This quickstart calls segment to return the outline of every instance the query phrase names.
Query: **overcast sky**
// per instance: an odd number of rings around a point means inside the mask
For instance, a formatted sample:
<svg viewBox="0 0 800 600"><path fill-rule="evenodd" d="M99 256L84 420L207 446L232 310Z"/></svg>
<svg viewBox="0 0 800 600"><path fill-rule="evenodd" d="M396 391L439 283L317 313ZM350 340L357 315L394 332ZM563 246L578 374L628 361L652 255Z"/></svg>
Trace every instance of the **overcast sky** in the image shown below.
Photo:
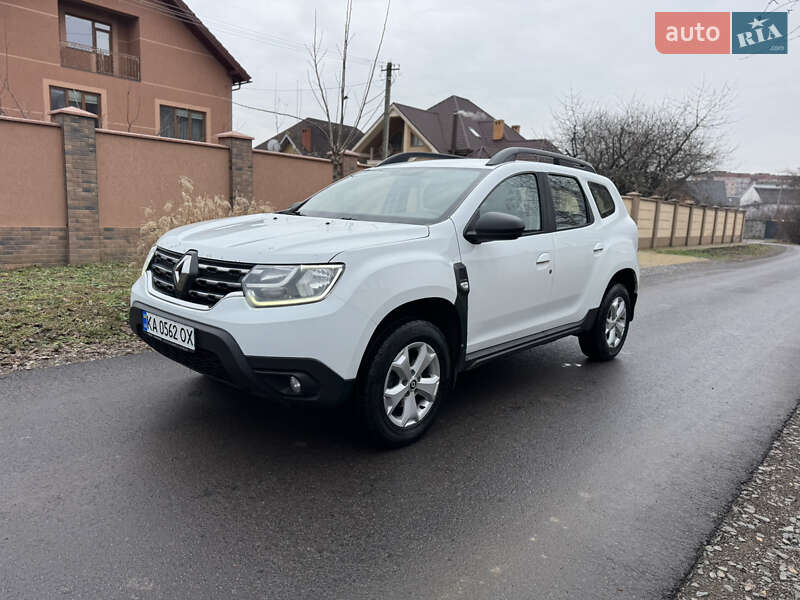
<svg viewBox="0 0 800 600"><path fill-rule="evenodd" d="M380 62L391 60L402 68L393 87L392 100L425 109L451 94L462 95L509 124L520 124L526 137L549 137L553 131L552 115L571 88L587 100L612 107L635 96L648 101L660 101L665 95L682 96L703 83L716 88L728 84L735 93L729 139L736 149L722 166L729 170L779 172L800 167L800 38L789 44L789 55L762 55L745 59L732 55L660 55L653 45L654 11L761 11L767 0L737 1L698 0L653 4L640 0L617 0L612 9L600 3L565 0L503 2L480 0L439 1L393 0ZM342 36L345 1L299 0L188 0L194 10L252 76L254 82L233 93L234 102L272 109L277 106L280 111L307 116L322 116L307 83L308 58L302 47L311 41L315 9L331 55L335 57ZM386 4L376 0L354 0L352 55L361 58L373 57ZM277 132L274 116L234 106L234 127L262 142ZM369 95L378 112L360 127L365 130L381 113L383 81L377 76ZM352 62L348 82L359 85L367 80L369 67L361 62ZM328 62L329 84L334 86L335 59ZM282 130L294 120L282 117L277 125ZM365 86L353 86L351 98L363 93ZM789 15L789 28L796 27L797 12Z"/></svg>

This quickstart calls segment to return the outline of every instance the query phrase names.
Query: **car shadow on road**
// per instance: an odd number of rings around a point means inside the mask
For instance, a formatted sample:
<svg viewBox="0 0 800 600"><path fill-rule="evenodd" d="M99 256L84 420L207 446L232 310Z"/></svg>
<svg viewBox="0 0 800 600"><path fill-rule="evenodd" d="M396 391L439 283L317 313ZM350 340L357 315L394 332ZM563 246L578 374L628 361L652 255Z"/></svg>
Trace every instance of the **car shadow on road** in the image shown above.
<svg viewBox="0 0 800 600"><path fill-rule="evenodd" d="M613 363L590 363L583 357L572 339L560 342L487 363L460 375L456 386L441 409L436 422L418 446L447 446L452 440L448 437L483 436L482 431L475 431L475 423L483 423L485 430L499 431L510 421L519 420L513 413L524 412L533 420L544 412L552 415L552 406L586 402L580 392L592 388L598 376L611 377L620 369ZM161 423L173 431L184 429L186 424L199 435L225 436L229 444L250 448L256 446L260 455L292 448L336 449L338 453L370 456L383 451L375 447L362 435L354 409L349 405L333 408L282 405L233 389L222 383L200 376L191 376L186 379L186 387L170 412L171 424Z"/></svg>

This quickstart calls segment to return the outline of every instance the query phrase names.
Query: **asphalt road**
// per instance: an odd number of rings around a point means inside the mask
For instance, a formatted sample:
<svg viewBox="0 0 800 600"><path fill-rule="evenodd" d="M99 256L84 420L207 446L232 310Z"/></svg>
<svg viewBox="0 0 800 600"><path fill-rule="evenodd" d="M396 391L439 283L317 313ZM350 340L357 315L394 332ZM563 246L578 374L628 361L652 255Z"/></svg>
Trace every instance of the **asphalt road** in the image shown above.
<svg viewBox="0 0 800 600"><path fill-rule="evenodd" d="M0 379L0 598L87 598L263 598L267 599L393 598L656 598L669 595L693 562L697 551L800 397L800 249L792 248L776 258L735 265L695 265L647 275L624 355L610 364L585 364L574 338L485 365L464 376L436 426L415 447L379 453L356 441L341 414L288 411L237 395L151 353L17 374Z"/></svg>

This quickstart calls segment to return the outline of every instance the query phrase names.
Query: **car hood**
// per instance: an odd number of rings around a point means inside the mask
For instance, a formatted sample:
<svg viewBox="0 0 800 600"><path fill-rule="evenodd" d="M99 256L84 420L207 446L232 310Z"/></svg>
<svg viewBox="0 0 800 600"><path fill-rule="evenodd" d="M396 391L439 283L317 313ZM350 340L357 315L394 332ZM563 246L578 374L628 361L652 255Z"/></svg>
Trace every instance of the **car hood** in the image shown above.
<svg viewBox="0 0 800 600"><path fill-rule="evenodd" d="M201 257L229 261L253 263L322 263L330 261L336 254L344 251L394 243L429 236L428 226L409 224L361 221L270 213L229 218L203 222L180 227L169 232L159 239L158 245L167 249L179 252L196 250Z"/></svg>

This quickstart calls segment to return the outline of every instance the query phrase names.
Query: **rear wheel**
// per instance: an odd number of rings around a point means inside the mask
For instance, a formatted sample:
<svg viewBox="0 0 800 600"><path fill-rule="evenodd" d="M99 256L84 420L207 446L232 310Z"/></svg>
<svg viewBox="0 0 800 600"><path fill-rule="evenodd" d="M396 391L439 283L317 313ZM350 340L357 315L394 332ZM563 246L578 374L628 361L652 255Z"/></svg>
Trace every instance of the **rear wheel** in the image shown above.
<svg viewBox="0 0 800 600"><path fill-rule="evenodd" d="M450 382L450 357L445 337L437 327L428 321L414 320L384 332L371 344L358 386L357 403L362 419L371 438L382 446L399 447L413 442L420 438L432 423L444 398Z"/></svg>
<svg viewBox="0 0 800 600"><path fill-rule="evenodd" d="M613 359L621 350L624 344L628 333L631 302L627 288L621 284L615 284L609 288L601 303L594 324L590 330L578 337L581 349L586 356L594 360L604 361Z"/></svg>

